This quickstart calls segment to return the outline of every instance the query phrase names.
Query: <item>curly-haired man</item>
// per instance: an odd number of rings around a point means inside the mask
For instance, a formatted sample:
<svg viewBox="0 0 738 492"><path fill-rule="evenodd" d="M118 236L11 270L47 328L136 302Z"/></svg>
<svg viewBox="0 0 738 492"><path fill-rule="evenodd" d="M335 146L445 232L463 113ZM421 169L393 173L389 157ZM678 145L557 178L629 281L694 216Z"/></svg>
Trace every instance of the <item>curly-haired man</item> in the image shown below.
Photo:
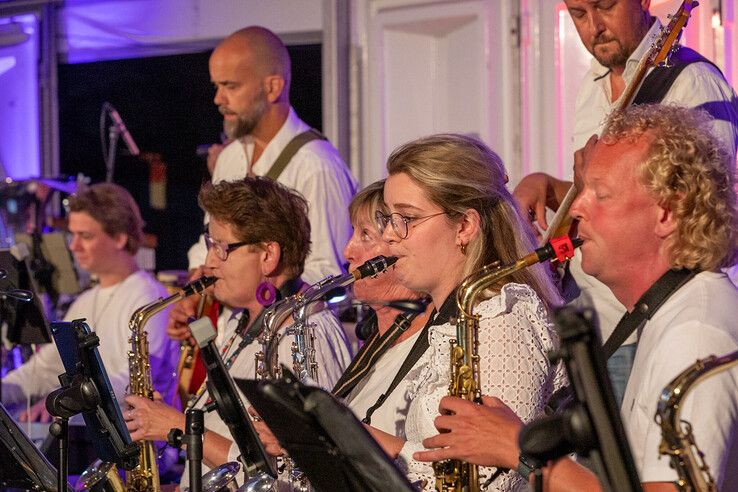
<svg viewBox="0 0 738 492"><path fill-rule="evenodd" d="M733 163L708 129L709 119L703 112L669 106L647 105L632 107L615 116L604 136L596 144L581 177L583 186L569 213L579 220L579 234L582 239L582 268L606 285L630 313L646 310L650 314L638 330L638 346L620 411L638 472L647 492L676 490L677 474L666 457L660 457L661 428L654 421L657 402L664 387L691 364L712 354L721 355L738 350L738 291L721 268L735 263L737 215ZM425 446L439 449L417 453L415 459L434 460L456 457L487 466L504 466L515 470L519 459L517 435L522 423L501 400L486 397L482 406L447 397L440 403L442 413L455 413L437 418L435 426L448 432L426 439ZM681 406L681 419L690 422L699 447L720 490L733 490L738 476L738 369L729 370L706 380L694 388ZM566 457L547 466L548 490L599 490L595 476ZM682 274L681 283L659 308L644 306L641 297L657 283L663 285L663 278Z"/></svg>

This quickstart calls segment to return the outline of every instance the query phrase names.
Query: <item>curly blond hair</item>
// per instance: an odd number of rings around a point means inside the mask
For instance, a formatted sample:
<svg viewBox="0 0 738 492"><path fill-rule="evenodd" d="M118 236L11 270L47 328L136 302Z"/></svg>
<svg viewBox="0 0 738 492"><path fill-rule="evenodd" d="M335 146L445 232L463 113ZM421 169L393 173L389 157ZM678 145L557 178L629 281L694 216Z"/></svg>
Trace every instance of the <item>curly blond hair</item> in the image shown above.
<svg viewBox="0 0 738 492"><path fill-rule="evenodd" d="M666 240L670 263L673 268L686 268L702 270L713 270L734 264L736 260L736 226L738 222L734 182L735 164L710 130L711 118L705 111L665 105L650 104L630 107L613 115L603 139L634 140L645 134L652 139L640 171L640 180L660 205L669 208L675 216L676 232Z"/></svg>

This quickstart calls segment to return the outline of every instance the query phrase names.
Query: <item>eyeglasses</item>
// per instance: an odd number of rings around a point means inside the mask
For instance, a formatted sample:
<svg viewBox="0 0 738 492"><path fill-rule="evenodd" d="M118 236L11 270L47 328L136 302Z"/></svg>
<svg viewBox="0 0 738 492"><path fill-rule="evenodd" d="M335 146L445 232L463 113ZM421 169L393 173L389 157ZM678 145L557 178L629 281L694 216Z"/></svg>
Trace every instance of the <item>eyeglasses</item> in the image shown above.
<svg viewBox="0 0 738 492"><path fill-rule="evenodd" d="M207 249L209 250L213 249L217 258L223 261L227 260L229 253L237 249L242 246L255 243L251 241L244 241L232 243L226 243L214 240L210 237L208 233L204 233L204 238Z"/></svg>
<svg viewBox="0 0 738 492"><path fill-rule="evenodd" d="M415 225L420 225L417 221L429 219L440 215L444 215L447 212L441 212L421 217L408 217L396 212L386 215L378 209L375 213L375 219L379 228L380 232L384 232L387 224L391 223L393 230L397 236L403 239L407 238L409 231L409 223L415 222Z"/></svg>

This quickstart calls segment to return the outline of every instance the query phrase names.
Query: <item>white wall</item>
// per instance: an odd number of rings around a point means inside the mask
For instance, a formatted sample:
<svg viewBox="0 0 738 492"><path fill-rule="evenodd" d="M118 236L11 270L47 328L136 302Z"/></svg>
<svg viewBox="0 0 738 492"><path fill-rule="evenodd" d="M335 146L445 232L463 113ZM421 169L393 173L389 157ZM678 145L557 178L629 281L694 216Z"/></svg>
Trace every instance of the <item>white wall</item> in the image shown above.
<svg viewBox="0 0 738 492"><path fill-rule="evenodd" d="M496 150L506 162L516 162L517 99L511 85L517 78L510 54L512 43L509 11L510 1L468 0L463 1L413 0L356 0L353 5L356 18L354 37L354 110L356 127L352 129L359 149L354 149L352 167L360 181L365 185L386 175L384 164L391 151L402 143L431 133L454 132L476 135Z"/></svg>

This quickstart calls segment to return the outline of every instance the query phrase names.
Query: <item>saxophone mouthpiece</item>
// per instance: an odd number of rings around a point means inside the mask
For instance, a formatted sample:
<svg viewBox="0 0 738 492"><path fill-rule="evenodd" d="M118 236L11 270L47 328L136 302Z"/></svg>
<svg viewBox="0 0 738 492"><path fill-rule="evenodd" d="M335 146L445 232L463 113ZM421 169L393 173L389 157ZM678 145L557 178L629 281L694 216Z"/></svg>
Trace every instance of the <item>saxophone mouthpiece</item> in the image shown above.
<svg viewBox="0 0 738 492"><path fill-rule="evenodd" d="M352 272L351 273L356 280L375 276L383 272L397 261L397 257L393 256L387 257L381 255L367 261Z"/></svg>
<svg viewBox="0 0 738 492"><path fill-rule="evenodd" d="M212 276L203 276L184 286L182 290L184 296L188 296L193 294L200 293L206 289L211 286L216 282L217 278Z"/></svg>
<svg viewBox="0 0 738 492"><path fill-rule="evenodd" d="M571 259L574 254L574 250L582 245L583 241L579 238L571 238L565 235L553 239L548 243L535 251L539 262L550 260L563 263Z"/></svg>

